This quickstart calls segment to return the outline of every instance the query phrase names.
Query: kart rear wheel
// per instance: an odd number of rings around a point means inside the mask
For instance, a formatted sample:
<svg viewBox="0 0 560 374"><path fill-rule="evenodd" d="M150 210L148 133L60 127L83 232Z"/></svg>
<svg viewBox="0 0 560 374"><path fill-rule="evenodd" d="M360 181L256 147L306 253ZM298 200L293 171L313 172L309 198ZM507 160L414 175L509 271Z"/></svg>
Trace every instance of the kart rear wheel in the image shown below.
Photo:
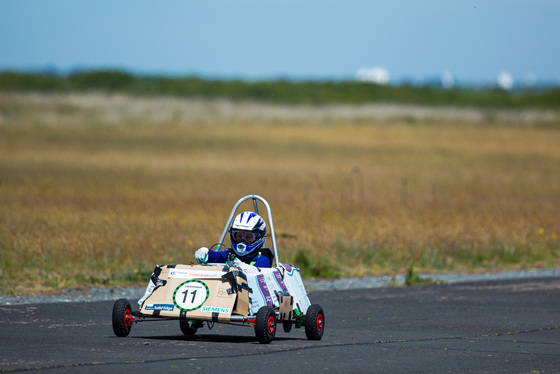
<svg viewBox="0 0 560 374"><path fill-rule="evenodd" d="M323 335L325 324L325 318L323 308L317 304L312 304L308 309L306 314L304 318L304 322L306 335L309 340L320 340Z"/></svg>
<svg viewBox="0 0 560 374"><path fill-rule="evenodd" d="M257 338L260 343L265 344L269 344L274 339L276 332L277 325L277 321L276 314L273 308L267 306L263 306L258 310L255 320L255 333Z"/></svg>
<svg viewBox="0 0 560 374"><path fill-rule="evenodd" d="M179 320L180 324L180 328L183 334L189 336L195 335L198 329L197 326L190 321L186 319L181 319Z"/></svg>
<svg viewBox="0 0 560 374"><path fill-rule="evenodd" d="M126 299L118 299L114 304L112 314L112 322L113 330L116 336L120 337L124 337L128 336L131 330L132 325L131 312L131 307L129 301Z"/></svg>
<svg viewBox="0 0 560 374"><path fill-rule="evenodd" d="M293 321L285 321L284 320L283 325L284 332L289 333L291 331L293 323L291 322Z"/></svg>

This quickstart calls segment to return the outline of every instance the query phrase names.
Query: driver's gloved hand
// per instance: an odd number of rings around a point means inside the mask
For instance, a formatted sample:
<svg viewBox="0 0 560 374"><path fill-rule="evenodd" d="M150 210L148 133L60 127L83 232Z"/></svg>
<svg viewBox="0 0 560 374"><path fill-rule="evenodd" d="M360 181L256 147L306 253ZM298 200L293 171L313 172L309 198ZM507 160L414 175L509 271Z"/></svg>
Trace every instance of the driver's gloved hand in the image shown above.
<svg viewBox="0 0 560 374"><path fill-rule="evenodd" d="M196 261L200 264L203 264L207 263L209 250L207 247L200 247L195 253L195 257Z"/></svg>

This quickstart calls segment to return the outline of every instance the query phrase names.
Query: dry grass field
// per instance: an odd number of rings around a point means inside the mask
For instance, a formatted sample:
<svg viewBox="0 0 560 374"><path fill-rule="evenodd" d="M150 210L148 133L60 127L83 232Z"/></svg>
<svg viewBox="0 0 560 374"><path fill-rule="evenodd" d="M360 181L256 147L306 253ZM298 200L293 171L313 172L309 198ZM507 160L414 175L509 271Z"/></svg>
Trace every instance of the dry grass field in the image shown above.
<svg viewBox="0 0 560 374"><path fill-rule="evenodd" d="M255 193L265 197L271 204L281 260L300 266L305 277L392 275L412 268L417 272L494 271L560 267L560 122L558 112L483 111L454 108L433 109L380 105L365 107L283 107L263 104L97 95L0 94L0 294L49 293L67 287L144 283L155 264L190 262L197 247L216 244L233 205L242 196Z"/></svg>

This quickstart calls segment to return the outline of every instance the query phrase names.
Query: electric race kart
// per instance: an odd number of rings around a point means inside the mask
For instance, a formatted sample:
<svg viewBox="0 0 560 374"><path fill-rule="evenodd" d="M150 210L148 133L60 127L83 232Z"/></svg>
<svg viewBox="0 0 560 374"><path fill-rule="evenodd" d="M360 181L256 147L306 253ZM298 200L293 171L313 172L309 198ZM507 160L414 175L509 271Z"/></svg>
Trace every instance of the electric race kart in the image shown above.
<svg viewBox="0 0 560 374"><path fill-rule="evenodd" d="M284 332L288 333L293 328L304 328L307 339L318 340L322 338L325 326L325 318L323 308L317 304L311 304L305 288L298 268L279 262L273 223L269 205L264 198L257 195L249 195L240 199L234 206L222 233L217 249L225 249L224 241L238 209L242 203L252 200L254 211L259 214L259 201L266 209L274 258L272 268L260 268L235 260L217 264L195 265L161 265L156 266L144 295L138 302L141 310L133 311L128 299L120 299L115 302L112 313L113 331L117 337L127 337L134 323L164 319L177 319L183 334L190 336L196 334L197 330L206 324L210 329L215 322L253 327L257 340L261 343L268 344L274 339L278 325L282 325Z"/></svg>

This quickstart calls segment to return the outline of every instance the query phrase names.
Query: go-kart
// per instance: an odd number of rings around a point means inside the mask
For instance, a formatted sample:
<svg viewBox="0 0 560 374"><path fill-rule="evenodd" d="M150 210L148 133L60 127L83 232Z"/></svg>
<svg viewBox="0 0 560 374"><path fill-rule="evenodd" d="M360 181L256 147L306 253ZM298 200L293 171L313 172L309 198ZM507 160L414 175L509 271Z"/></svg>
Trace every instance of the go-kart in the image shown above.
<svg viewBox="0 0 560 374"><path fill-rule="evenodd" d="M279 323L283 326L284 332L289 333L293 327L298 328L304 327L306 336L310 340L318 340L322 338L325 326L325 316L322 306L310 302L298 268L279 262L276 240L270 207L264 198L257 195L249 195L240 199L234 206L215 249L220 250L227 249L223 243L239 207L244 202L252 200L254 211L259 214L259 202L266 208L273 253L273 266L269 268L258 268L235 259L225 263L200 265L160 265L156 266L144 295L138 302L141 310L133 311L128 299L119 299L114 304L112 314L112 324L115 335L119 337L125 337L129 335L133 324L146 321L165 319L177 319L183 335L192 336L205 324L210 328L216 323L236 324L253 327L257 340L261 343L267 344L274 340Z"/></svg>

